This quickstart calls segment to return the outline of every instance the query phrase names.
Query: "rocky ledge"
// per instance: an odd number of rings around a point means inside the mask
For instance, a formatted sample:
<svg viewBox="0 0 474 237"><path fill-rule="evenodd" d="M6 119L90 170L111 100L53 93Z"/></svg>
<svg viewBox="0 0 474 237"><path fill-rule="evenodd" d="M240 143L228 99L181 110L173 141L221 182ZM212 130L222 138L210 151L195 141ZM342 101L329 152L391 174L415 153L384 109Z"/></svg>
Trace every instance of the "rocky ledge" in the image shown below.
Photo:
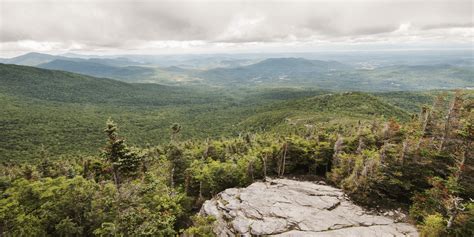
<svg viewBox="0 0 474 237"><path fill-rule="evenodd" d="M256 182L246 188L233 188L223 191L214 198L205 202L201 210L201 215L211 215L217 219L214 225L214 232L219 236L242 236L261 235L286 236L418 236L416 228L410 224L398 222L391 218L383 216L371 214L360 207L352 203L340 189L321 184L283 179L276 179L265 182Z"/></svg>

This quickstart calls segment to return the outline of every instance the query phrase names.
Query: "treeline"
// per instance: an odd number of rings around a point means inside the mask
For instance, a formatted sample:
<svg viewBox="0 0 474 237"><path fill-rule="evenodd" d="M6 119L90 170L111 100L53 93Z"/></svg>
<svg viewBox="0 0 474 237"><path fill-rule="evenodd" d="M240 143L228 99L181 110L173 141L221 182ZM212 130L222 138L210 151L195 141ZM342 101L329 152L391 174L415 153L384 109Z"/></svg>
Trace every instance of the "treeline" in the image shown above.
<svg viewBox="0 0 474 237"><path fill-rule="evenodd" d="M308 125L289 130L287 134L263 133L246 133L231 139L199 140L180 141L181 126L175 123L170 129L170 143L154 147L135 148L128 146L123 138L119 136L114 122L108 121L104 131L107 138L100 155L66 160L51 160L45 153L40 163L3 163L1 168L0 189L0 232L5 236L169 236L184 232L201 236L210 235L212 220L204 217L190 217L197 212L203 201L227 188L244 186L267 177L290 177L297 176L301 178L322 177L332 184L341 187L359 203L374 207L404 207L425 236L474 236L474 162L473 157L474 127L473 102L458 92L449 101L443 96L439 96L431 106L424 107L420 114L412 116L411 120L401 123L394 119L365 121L334 126L321 127Z"/></svg>

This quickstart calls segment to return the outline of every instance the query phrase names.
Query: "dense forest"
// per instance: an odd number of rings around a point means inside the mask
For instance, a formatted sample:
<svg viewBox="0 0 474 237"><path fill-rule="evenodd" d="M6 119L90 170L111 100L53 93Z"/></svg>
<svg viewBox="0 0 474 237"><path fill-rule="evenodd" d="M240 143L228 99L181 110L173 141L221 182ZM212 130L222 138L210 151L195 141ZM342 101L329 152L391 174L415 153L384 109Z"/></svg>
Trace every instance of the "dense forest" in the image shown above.
<svg viewBox="0 0 474 237"><path fill-rule="evenodd" d="M402 207L424 236L474 236L474 189L473 182L474 172L473 153L474 131L473 100L466 90L450 93L440 93L417 113L409 113L411 105L404 110L387 103L380 96L361 93L322 94L305 98L296 98L279 103L264 104L253 109L252 114L264 113L259 117L246 118L252 124L259 122L278 129L248 130L239 134L203 139L187 139L183 135L188 127L177 123L167 124L166 140L157 145L131 146L121 134L118 125L110 119L102 127L100 151L58 159L48 152L48 147L43 145L33 162L15 160L2 163L0 183L0 232L6 236L169 236L183 233L199 236L212 236L210 226L213 219L195 215L203 201L227 188L244 186L267 177L298 177L306 179L319 177L331 184L342 188L358 203L373 207L385 208ZM284 123L271 124L271 119L280 115L264 110L267 105L278 111L283 110L280 118L288 118ZM392 98L403 104L411 96L395 93ZM287 103L296 111L298 120L292 121ZM309 108L323 113L310 113Z"/></svg>
<svg viewBox="0 0 474 237"><path fill-rule="evenodd" d="M100 79L72 73L12 65L0 64L0 102L2 106L0 113L0 126L2 133L0 140L0 160L24 160L39 159L42 150L55 157L82 154L94 155L99 149L102 137L100 132L107 117L112 117L120 124L129 143L136 146L157 145L169 141L169 126L177 122L184 128L180 135L182 139L199 139L229 137L234 137L244 132L285 131L289 124L341 124L383 116L387 118L393 117L405 121L425 103L429 103L438 92L434 91L424 92L349 93L324 91L316 88L213 88L166 86L155 84L130 84L108 79Z"/></svg>

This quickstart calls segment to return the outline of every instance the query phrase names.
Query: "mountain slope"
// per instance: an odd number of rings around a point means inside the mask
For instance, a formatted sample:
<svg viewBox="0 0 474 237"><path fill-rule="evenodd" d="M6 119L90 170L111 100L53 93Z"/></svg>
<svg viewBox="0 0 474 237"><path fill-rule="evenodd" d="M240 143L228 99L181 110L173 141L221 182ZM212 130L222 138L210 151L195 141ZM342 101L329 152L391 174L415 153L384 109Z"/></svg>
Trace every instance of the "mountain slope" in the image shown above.
<svg viewBox="0 0 474 237"><path fill-rule="evenodd" d="M83 153L87 154L96 153L102 143L103 138L102 129L107 118L111 117L119 123L130 144L156 144L169 141L169 127L174 123L181 124L183 128L179 135L184 139L229 136L248 131L285 131L295 125L315 124L333 122L343 124L360 120L375 119L381 116L404 119L408 116L405 112L366 93L332 94L322 91L295 89L264 89L230 90L164 86L155 84L131 84L113 80L96 78L67 72L50 70L24 66L0 64L0 132L0 159L28 159L38 156L43 146L51 155Z"/></svg>
<svg viewBox="0 0 474 237"><path fill-rule="evenodd" d="M38 65L38 67L46 69L60 70L77 73L83 74L96 77L104 77L117 79L128 80L141 79L151 77L154 75L154 70L150 68L134 66L129 66L119 67L98 63L104 60L93 60L91 59L86 61L55 60L50 62Z"/></svg>
<svg viewBox="0 0 474 237"><path fill-rule="evenodd" d="M49 62L58 59L68 59L65 57L52 55L39 53L31 52L33 53L29 53L19 56L2 60L2 63L9 64L13 64L29 66L36 66L40 64Z"/></svg>
<svg viewBox="0 0 474 237"><path fill-rule="evenodd" d="M16 95L21 95L33 98L46 100L70 102L87 102L92 100L100 102L120 97L120 93L134 90L133 86L125 83L107 79L102 79L66 72L42 69L31 67L14 65L0 64L0 91L7 93L12 93Z"/></svg>
<svg viewBox="0 0 474 237"><path fill-rule="evenodd" d="M302 98L284 101L266 106L262 106L254 108L248 118L242 121L239 126L254 128L258 131L262 129L267 130L280 130L288 125L295 126L303 126L324 123L328 123L332 125L342 125L355 122L359 120L364 120L380 118L382 116L386 118L395 118L399 120L406 120L410 118L409 113L402 109L386 102L378 98L371 94L360 92L346 92L344 93L328 93L308 98Z"/></svg>
<svg viewBox="0 0 474 237"><path fill-rule="evenodd" d="M217 98L219 93L211 94L203 90L193 90L192 88L176 87L153 84L131 84L110 79L98 78L62 71L43 69L32 67L7 64L0 64L0 92L7 94L43 100L52 101L74 103L111 103L132 105L137 104L149 105L182 104L206 103L214 99L225 99L225 97Z"/></svg>

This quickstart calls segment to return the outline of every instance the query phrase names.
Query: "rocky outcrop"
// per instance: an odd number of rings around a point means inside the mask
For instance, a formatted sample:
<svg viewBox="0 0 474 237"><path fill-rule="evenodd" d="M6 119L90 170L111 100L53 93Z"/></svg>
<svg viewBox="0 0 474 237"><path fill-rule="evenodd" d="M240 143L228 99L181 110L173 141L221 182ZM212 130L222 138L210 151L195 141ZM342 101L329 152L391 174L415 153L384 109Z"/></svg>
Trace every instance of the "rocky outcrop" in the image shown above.
<svg viewBox="0 0 474 237"><path fill-rule="evenodd" d="M388 217L371 214L360 207L352 203L340 189L320 184L283 179L270 180L272 181L254 183L246 188L233 188L225 190L212 199L205 202L201 210L201 215L213 215L217 220L214 225L214 232L219 236L235 236L240 234L244 236L257 235L292 236L418 236L416 229L412 225L405 223L399 223Z"/></svg>

